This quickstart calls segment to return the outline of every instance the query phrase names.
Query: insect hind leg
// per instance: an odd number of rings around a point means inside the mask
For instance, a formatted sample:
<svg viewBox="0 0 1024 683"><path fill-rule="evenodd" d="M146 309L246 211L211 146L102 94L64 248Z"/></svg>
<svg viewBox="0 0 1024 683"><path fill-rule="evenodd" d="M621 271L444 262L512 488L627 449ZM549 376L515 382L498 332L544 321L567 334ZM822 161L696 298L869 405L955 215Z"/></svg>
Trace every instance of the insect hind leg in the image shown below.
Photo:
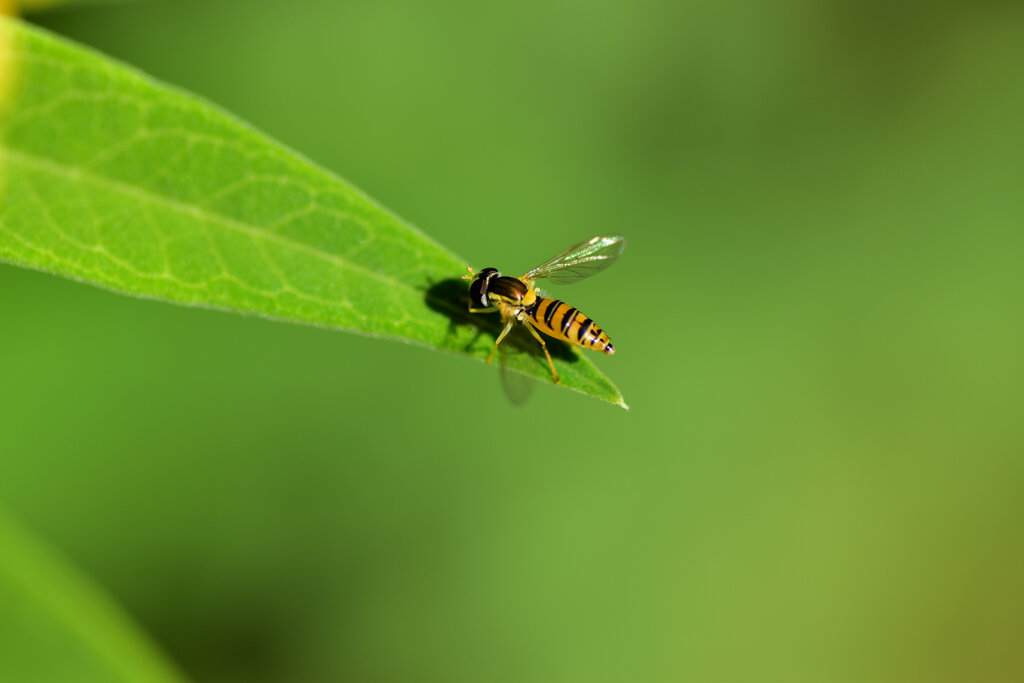
<svg viewBox="0 0 1024 683"><path fill-rule="evenodd" d="M540 344L549 364L550 369L556 384L560 384L560 379L555 369L550 355L546 347L546 342L529 321L524 319L522 322L534 337Z"/></svg>

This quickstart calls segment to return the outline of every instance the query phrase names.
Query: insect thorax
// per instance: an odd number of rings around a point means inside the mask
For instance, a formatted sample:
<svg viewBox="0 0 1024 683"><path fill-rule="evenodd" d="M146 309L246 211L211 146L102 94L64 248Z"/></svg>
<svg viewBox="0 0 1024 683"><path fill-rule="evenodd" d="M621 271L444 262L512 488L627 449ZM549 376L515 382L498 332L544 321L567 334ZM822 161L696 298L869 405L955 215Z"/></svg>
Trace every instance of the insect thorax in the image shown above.
<svg viewBox="0 0 1024 683"><path fill-rule="evenodd" d="M521 304L528 295L529 289L526 284L517 278L506 276L501 276L490 280L487 291L490 299L516 305Z"/></svg>

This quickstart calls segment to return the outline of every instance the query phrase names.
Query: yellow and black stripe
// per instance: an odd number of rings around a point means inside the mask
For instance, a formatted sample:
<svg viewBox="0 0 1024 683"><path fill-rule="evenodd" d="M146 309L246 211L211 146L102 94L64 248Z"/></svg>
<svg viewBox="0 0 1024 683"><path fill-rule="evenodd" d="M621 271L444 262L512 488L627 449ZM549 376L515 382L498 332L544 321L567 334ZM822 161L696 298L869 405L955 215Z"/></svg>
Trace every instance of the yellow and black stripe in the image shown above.
<svg viewBox="0 0 1024 683"><path fill-rule="evenodd" d="M592 320L571 306L559 300L538 297L536 304L527 311L531 318L531 323L542 332L554 338L610 354L614 354L614 348L607 334L600 329Z"/></svg>

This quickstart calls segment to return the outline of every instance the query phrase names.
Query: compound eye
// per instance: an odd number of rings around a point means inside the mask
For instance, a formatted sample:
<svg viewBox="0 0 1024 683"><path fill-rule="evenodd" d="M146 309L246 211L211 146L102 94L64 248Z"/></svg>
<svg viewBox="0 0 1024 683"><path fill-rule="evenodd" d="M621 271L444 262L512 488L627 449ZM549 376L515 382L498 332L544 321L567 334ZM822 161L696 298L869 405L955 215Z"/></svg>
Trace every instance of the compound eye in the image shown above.
<svg viewBox="0 0 1024 683"><path fill-rule="evenodd" d="M490 302L487 296L489 282L492 278L500 276L500 272L494 268L483 268L477 276L477 277L471 285L470 290L471 301L477 306L484 308L490 307Z"/></svg>
<svg viewBox="0 0 1024 683"><path fill-rule="evenodd" d="M486 295L486 286L487 280L483 278L478 278L473 281L470 287L470 297L474 307L485 308L490 306Z"/></svg>

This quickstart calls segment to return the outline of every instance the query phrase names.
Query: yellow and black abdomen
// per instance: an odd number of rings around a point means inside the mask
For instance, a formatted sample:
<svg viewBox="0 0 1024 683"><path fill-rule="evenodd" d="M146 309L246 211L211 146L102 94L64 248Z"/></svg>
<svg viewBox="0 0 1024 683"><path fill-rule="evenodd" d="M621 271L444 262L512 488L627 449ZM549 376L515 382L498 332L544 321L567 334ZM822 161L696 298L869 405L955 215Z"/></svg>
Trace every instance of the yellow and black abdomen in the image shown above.
<svg viewBox="0 0 1024 683"><path fill-rule="evenodd" d="M545 298L538 298L535 306L527 311L532 325L551 337L610 354L614 354L614 348L607 334L596 325L594 321L563 301Z"/></svg>

